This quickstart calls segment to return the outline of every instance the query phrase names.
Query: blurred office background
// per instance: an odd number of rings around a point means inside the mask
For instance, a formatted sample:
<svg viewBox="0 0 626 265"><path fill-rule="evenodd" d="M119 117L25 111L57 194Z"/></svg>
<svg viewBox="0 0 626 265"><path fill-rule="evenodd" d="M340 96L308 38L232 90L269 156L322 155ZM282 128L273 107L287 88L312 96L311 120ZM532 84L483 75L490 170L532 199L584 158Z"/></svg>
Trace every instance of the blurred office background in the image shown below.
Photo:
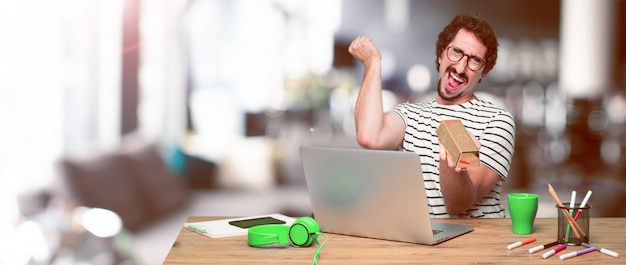
<svg viewBox="0 0 626 265"><path fill-rule="evenodd" d="M626 0L436 0L234 0L1 0L0 5L0 157L0 231L3 253L0 264L160 264L187 215L254 215L275 212L296 215L311 213L297 149L303 145L356 147L352 110L363 69L346 51L349 44L356 35L370 35L382 51L385 109L399 102L419 100L432 96L437 82L434 47L438 33L458 12L476 12L492 24L500 43L497 67L477 86L477 92L507 107L515 115L517 125L516 154L504 192L525 191L541 193L543 217L555 214L553 201L547 194L547 183L551 183L565 202L573 189L578 192L578 202L587 191L592 189L593 216L626 216L626 111Z"/></svg>

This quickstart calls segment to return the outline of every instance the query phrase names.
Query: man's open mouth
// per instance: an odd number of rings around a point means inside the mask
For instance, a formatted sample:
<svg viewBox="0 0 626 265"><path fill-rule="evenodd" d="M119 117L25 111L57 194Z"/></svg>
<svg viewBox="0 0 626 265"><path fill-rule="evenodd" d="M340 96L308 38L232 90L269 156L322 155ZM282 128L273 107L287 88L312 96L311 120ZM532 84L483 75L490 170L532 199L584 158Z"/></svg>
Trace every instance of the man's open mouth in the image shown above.
<svg viewBox="0 0 626 265"><path fill-rule="evenodd" d="M456 89L468 81L467 80L464 76L459 75L454 71L450 71L449 69L448 74L447 83L448 87L452 89Z"/></svg>

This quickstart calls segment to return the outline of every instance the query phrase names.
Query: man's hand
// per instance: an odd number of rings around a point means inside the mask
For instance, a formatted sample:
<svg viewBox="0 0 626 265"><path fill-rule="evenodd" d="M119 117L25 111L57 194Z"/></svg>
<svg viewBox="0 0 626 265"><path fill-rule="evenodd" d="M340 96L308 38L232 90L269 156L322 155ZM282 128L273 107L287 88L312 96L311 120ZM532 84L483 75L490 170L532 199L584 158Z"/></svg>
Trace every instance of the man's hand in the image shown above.
<svg viewBox="0 0 626 265"><path fill-rule="evenodd" d="M447 159L449 158L448 153L441 143L440 146L440 153L439 151L441 163L442 162L447 162L444 164L447 164L449 168L453 169L458 173L464 171L466 171L466 168L458 168L454 168L454 161L450 160L452 159ZM477 147L478 150L480 150L481 145L480 143L473 134L468 132L473 141Z"/></svg>
<svg viewBox="0 0 626 265"><path fill-rule="evenodd" d="M369 65L372 61L376 60L381 61L381 54L379 50L373 42L370 37L364 36L358 36L353 40L348 49L349 53L365 65Z"/></svg>

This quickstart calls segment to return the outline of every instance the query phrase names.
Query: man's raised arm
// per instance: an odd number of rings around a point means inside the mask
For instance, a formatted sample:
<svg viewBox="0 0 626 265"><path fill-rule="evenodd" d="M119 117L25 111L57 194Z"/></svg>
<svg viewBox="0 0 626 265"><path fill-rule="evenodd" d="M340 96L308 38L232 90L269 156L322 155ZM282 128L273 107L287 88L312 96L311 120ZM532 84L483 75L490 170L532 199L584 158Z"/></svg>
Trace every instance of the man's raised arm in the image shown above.
<svg viewBox="0 0 626 265"><path fill-rule="evenodd" d="M395 149L402 141L404 133L404 123L400 117L394 113L384 113L382 99L382 82L381 65L382 57L379 50L369 37L359 36L353 40L349 48L349 52L364 65L364 71L363 78L356 102L354 114L357 134L357 140L359 144L365 148L376 149Z"/></svg>

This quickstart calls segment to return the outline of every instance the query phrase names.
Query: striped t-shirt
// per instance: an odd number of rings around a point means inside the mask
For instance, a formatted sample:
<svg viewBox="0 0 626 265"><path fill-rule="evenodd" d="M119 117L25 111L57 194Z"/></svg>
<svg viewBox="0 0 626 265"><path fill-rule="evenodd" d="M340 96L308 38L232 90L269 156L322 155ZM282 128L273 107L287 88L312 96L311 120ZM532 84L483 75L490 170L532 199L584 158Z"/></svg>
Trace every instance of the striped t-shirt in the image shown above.
<svg viewBox="0 0 626 265"><path fill-rule="evenodd" d="M405 136L400 150L411 151L419 154L425 183L431 217L505 217L505 211L500 202L502 184L506 180L514 151L515 133L515 125L513 117L509 111L478 97L470 101L459 105L443 105L436 103L434 99L426 102L416 103L405 103L397 105L393 110L401 116L405 124ZM436 130L442 120L460 119L468 131L477 137L481 144L479 152L481 164L485 165L499 174L500 178L490 192L464 214L451 216L446 211L440 185L439 164L439 143Z"/></svg>

